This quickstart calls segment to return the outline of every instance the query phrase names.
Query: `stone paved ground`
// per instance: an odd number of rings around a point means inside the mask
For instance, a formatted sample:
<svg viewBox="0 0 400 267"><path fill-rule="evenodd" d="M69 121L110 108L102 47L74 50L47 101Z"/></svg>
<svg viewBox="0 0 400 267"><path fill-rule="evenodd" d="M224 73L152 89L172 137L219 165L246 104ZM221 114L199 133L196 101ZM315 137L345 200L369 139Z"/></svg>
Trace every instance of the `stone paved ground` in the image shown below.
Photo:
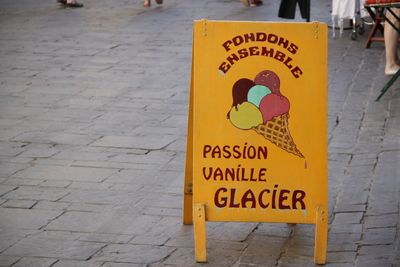
<svg viewBox="0 0 400 267"><path fill-rule="evenodd" d="M54 1L20 0L1 0L0 13L0 266L86 267L195 266L193 251L193 227L181 225L181 216L191 52L192 20L201 18L241 20L277 20L278 1L265 0L266 4L258 8L244 8L238 0L166 0L163 7L142 8L139 0L84 0L85 8L77 10L59 8ZM351 42L348 30L341 39L329 39L329 230L328 267L400 266L399 210L400 196L400 92L397 84L378 102L373 101L387 78L383 76L384 53L382 44L375 44L368 51L363 48L365 36ZM240 223L207 223L209 263L205 266L313 266L313 226L303 225ZM320 0L312 2L312 19L329 22L330 0Z"/></svg>

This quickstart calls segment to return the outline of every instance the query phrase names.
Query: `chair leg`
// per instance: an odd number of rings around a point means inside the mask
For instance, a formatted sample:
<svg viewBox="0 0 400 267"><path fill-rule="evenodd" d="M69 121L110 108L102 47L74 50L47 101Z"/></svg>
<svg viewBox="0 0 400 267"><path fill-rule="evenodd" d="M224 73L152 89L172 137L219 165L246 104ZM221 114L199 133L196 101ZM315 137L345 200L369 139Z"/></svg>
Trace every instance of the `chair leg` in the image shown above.
<svg viewBox="0 0 400 267"><path fill-rule="evenodd" d="M386 92L397 79L400 75L400 70L396 72L393 76L385 85L381 90L381 92L377 98L376 101L379 101L380 99Z"/></svg>
<svg viewBox="0 0 400 267"><path fill-rule="evenodd" d="M374 24L368 36L367 42L366 43L365 48L370 48L372 42L378 41L383 42L383 37L375 37L376 34L378 30L383 34L384 30L384 29L381 23L383 19L382 16L379 15L379 11L378 9L376 13L369 7L366 7L367 10L374 23Z"/></svg>

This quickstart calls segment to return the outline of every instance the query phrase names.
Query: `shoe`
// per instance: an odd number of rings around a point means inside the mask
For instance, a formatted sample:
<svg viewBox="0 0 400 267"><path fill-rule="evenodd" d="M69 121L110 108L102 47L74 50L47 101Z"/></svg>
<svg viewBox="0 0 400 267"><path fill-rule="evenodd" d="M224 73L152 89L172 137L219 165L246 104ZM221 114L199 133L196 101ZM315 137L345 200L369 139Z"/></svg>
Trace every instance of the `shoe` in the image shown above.
<svg viewBox="0 0 400 267"><path fill-rule="evenodd" d="M241 0L241 1L243 5L248 7L249 5L250 7L250 1L248 0Z"/></svg>
<svg viewBox="0 0 400 267"><path fill-rule="evenodd" d="M249 6L253 7L255 6L259 6L263 4L262 0L241 0L242 4L248 7Z"/></svg>
<svg viewBox="0 0 400 267"><path fill-rule="evenodd" d="M150 7L151 5L151 0L144 0L143 5L145 7Z"/></svg>
<svg viewBox="0 0 400 267"><path fill-rule="evenodd" d="M68 4L67 3L67 1L65 0L57 0L57 3L64 5Z"/></svg>
<svg viewBox="0 0 400 267"><path fill-rule="evenodd" d="M83 4L75 2L73 3L66 3L65 6L71 8L82 8L83 6Z"/></svg>
<svg viewBox="0 0 400 267"><path fill-rule="evenodd" d="M262 0L251 0L250 6L259 6L263 4Z"/></svg>
<svg viewBox="0 0 400 267"><path fill-rule="evenodd" d="M163 5L163 0L155 0L157 4L161 5L162 3Z"/></svg>

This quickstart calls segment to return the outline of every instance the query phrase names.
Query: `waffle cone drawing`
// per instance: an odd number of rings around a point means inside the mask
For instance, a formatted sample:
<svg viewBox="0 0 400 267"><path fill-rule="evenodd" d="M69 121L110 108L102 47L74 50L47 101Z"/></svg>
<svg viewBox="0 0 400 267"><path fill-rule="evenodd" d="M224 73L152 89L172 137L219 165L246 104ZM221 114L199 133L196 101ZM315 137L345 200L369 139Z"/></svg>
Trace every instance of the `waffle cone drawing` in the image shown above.
<svg viewBox="0 0 400 267"><path fill-rule="evenodd" d="M253 128L256 132L280 148L299 157L304 158L303 154L299 150L294 142L292 136L291 138L290 132L288 126L288 122L289 114L287 113L275 117L268 121L264 124L261 124Z"/></svg>

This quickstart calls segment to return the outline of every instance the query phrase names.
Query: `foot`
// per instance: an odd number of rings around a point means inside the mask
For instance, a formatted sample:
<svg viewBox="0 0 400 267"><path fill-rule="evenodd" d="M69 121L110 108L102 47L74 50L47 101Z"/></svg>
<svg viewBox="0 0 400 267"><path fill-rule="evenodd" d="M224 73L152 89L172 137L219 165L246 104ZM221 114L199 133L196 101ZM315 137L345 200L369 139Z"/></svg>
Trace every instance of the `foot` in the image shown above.
<svg viewBox="0 0 400 267"><path fill-rule="evenodd" d="M151 0L144 0L143 5L145 7L150 7L151 5Z"/></svg>
<svg viewBox="0 0 400 267"><path fill-rule="evenodd" d="M157 4L161 5L162 3L163 5L163 0L155 0Z"/></svg>
<svg viewBox="0 0 400 267"><path fill-rule="evenodd" d="M66 7L73 8L79 8L83 7L83 4L76 2L72 2L68 3L68 1L65 5Z"/></svg>
<svg viewBox="0 0 400 267"><path fill-rule="evenodd" d="M68 4L67 3L67 0L57 0L57 3L64 5Z"/></svg>
<svg viewBox="0 0 400 267"><path fill-rule="evenodd" d="M249 6L253 6L251 7L258 6L259 6L263 4L262 0L242 0L240 1L244 4L242 5Z"/></svg>
<svg viewBox="0 0 400 267"><path fill-rule="evenodd" d="M397 71L400 70L400 66L399 65L396 65L392 66L386 66L385 69L385 75L392 75L396 74Z"/></svg>
<svg viewBox="0 0 400 267"><path fill-rule="evenodd" d="M250 3L251 6L259 6L263 4L262 0L251 0Z"/></svg>
<svg viewBox="0 0 400 267"><path fill-rule="evenodd" d="M248 7L249 5L250 7L250 0L241 0L242 4Z"/></svg>

